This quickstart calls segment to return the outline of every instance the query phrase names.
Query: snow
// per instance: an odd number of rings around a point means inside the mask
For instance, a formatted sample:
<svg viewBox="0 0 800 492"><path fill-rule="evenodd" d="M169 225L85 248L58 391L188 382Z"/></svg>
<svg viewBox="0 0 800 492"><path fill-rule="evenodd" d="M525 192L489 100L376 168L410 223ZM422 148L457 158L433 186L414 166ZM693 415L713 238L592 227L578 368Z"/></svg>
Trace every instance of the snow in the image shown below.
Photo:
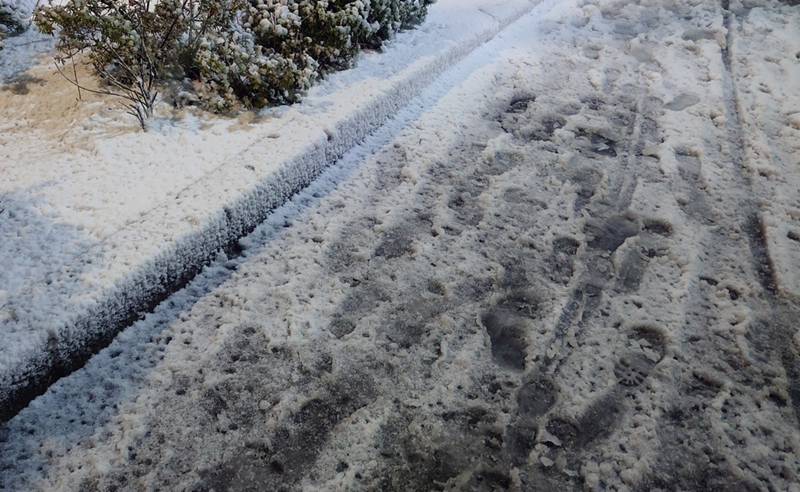
<svg viewBox="0 0 800 492"><path fill-rule="evenodd" d="M19 25L24 26L28 25L29 21L34 9L38 3L37 0L4 0L2 6L0 6L0 11L7 13L12 21Z"/></svg>
<svg viewBox="0 0 800 492"><path fill-rule="evenodd" d="M800 194L800 176L797 172L800 143L800 101L796 96L800 79L800 67L798 63L800 51L800 34L796 28L800 13L796 8L782 7L775 8L756 7L741 19L734 18L730 56L732 71L736 74L739 110L743 117L742 133L745 140L745 161L755 193L761 204L760 210L762 226L776 278L777 287L783 293L800 300L800 279L796 274L800 259Z"/></svg>
<svg viewBox="0 0 800 492"><path fill-rule="evenodd" d="M71 360L114 332L120 322L135 315L226 246L262 220L264 216L392 114L438 74L533 6L525 0L507 0L487 8L479 2L441 2L420 29L399 34L383 53L364 55L357 69L334 75L310 92L302 105L224 118L163 107L150 133L141 133L116 103L84 92L79 102L76 89L60 77L49 61L26 67L24 57L42 45L35 34L10 39L0 61L0 74L5 82L0 101L5 117L0 124L0 190L5 219L0 224L0 253L10 267L0 273L0 317L4 342L0 352L0 401L7 401L13 392L38 379L48 379L55 359ZM77 66L79 80L89 80L84 67Z"/></svg>
<svg viewBox="0 0 800 492"><path fill-rule="evenodd" d="M0 486L10 490L642 490L800 490L800 348L795 293L798 263L790 234L797 220L796 111L799 8L766 1L750 4L679 0L544 2L502 30L493 17L511 20L519 10L506 3L476 28L456 4L439 0L422 30L399 37L385 54L365 56L355 71L341 73L312 92L303 105L258 116L247 152L225 160L176 194L175 204L147 209L161 221L135 222L111 233L106 243L140 248L108 250L114 280L136 271L136 261L167 264L207 246L209 233L182 240L177 252L152 260L149 243L196 232L192 207L208 206L221 236L231 227L215 196L244 196L232 210L250 211L245 165L264 177L271 169L262 157L283 151L287 164L261 183L265 200L294 187L278 180L319 173L310 186L281 205L240 243L241 255L219 257L188 285L120 334L111 345L0 428ZM439 57L421 52L439 23L491 33L466 36L475 45L449 45ZM208 137L211 153L237 123L195 117L198 138ZM141 144L188 132L178 120L151 134L131 133ZM88 230L105 227L99 211L81 214ZM54 169L39 209L64 177ZM398 80L384 64L394 64L394 52L405 70ZM411 87L433 65L442 75ZM375 107L393 118L367 121ZM336 164L324 170L307 167L314 162Z"/></svg>

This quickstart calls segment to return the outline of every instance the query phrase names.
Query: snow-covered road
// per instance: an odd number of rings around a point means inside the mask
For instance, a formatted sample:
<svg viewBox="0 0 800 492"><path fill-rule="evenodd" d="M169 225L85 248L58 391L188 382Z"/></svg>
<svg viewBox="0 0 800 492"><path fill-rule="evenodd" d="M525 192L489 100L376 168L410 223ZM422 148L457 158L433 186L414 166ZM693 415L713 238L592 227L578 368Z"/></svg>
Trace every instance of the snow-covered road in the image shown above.
<svg viewBox="0 0 800 492"><path fill-rule="evenodd" d="M690 0L568 1L544 3L456 65L399 114L243 239L239 257L218 259L190 284L126 331L81 370L61 380L0 430L0 490L341 491L580 491L800 491L800 342L798 296L800 97L800 76L800 9L773 2L734 4Z"/></svg>

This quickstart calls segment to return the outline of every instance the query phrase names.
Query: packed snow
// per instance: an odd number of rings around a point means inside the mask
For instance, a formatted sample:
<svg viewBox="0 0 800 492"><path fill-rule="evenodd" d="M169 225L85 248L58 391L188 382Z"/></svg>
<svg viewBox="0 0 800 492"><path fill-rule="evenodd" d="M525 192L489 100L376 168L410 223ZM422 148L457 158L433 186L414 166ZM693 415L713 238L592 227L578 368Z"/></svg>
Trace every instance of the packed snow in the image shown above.
<svg viewBox="0 0 800 492"><path fill-rule="evenodd" d="M238 257L220 256L187 286L127 329L82 369L60 380L0 429L0 490L29 490L578 491L800 491L800 333L798 329L798 220L800 76L800 8L776 1L714 2L695 0L567 0L543 2L504 29L501 23L523 11L511 4L487 17L489 31L442 74L391 118L334 163L239 243ZM226 185L235 196L237 169L249 165L265 175L264 145L295 142L308 132L335 143L352 126L336 126L334 115L364 114L337 109L342 94L371 94L394 70L379 66L430 67L422 38L462 19L455 3L439 0L419 33L405 33L385 53L365 56L359 66L377 79L347 71L325 82L298 107L258 116L247 131L232 129L240 123L188 114L151 135L129 132L115 138L154 142L188 133L186 118L197 120L196 138L227 162L186 189L193 207ZM20 186L12 211L61 238L49 193L72 175L53 169L46 185ZM80 214L90 237L125 235L117 205ZM227 157L219 147L230 129L231 140L257 134L245 156ZM90 129L65 128L65 150L80 136L100 150L99 123ZM120 245L180 237L134 224L138 240ZM171 206L158 207L170 227L192 229ZM103 213L122 224L119 233L104 232ZM129 173L143 172L135 160L122 160Z"/></svg>

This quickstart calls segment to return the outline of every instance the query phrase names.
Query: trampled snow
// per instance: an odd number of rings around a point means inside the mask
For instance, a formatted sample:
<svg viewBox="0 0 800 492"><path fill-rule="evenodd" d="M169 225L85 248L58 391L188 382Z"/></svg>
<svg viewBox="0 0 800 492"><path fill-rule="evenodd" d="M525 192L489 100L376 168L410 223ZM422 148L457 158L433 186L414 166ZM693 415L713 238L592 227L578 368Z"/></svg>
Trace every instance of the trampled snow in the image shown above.
<svg viewBox="0 0 800 492"><path fill-rule="evenodd" d="M77 89L62 78L45 55L32 67L30 56L46 44L33 33L9 39L0 61L4 87L0 99L4 117L0 125L0 189L4 219L0 224L0 254L8 265L0 274L0 320L4 343L0 349L0 401L7 402L30 385L37 386L114 332L118 325L130 319L208 261L214 254L260 222L265 215L385 120L439 73L533 6L525 0L508 0L484 7L481 2L441 2L421 28L399 34L384 52L364 55L355 70L335 75L310 92L302 105L222 118L185 109L177 111L163 105L150 133L142 133L117 102L83 92L79 101ZM90 80L83 66L77 65L78 80Z"/></svg>
<svg viewBox="0 0 800 492"><path fill-rule="evenodd" d="M800 490L800 333L796 325L798 140L800 9L775 2L565 0L541 4L453 66L398 113L274 213L240 244L241 257L220 257L189 285L124 332L84 368L61 380L0 430L0 485L9 490L620 490ZM251 166L261 174L264 141L292 142L308 127L324 142L335 142L351 126L334 126L341 93L370 94L396 49L403 66L427 66L414 40L460 18L440 0L419 33L405 33L385 54L366 56L359 66L377 78L344 72L313 91L305 104L245 123L259 136L235 167ZM201 204L205 193L246 178L216 169L179 195ZM243 124L187 115L214 149L213 129ZM139 138L156 142L189 132L181 119ZM37 198L28 187L18 197L46 210L46 192ZM178 215L165 211L166 223L188 228ZM15 203L17 215L48 222ZM102 228L87 210L85 229ZM64 179L53 169L52 188ZM141 228L142 241L158 237Z"/></svg>

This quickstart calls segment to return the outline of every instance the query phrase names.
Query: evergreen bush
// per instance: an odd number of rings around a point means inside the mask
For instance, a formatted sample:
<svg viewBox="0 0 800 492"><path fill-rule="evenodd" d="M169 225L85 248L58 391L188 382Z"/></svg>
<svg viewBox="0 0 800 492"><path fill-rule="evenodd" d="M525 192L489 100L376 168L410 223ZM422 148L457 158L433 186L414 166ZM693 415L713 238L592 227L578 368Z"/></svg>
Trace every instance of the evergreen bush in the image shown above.
<svg viewBox="0 0 800 492"><path fill-rule="evenodd" d="M436 0L414 0L408 1L386 0L371 0L371 7L368 21L374 30L360 41L366 46L377 48L385 41L390 39L400 30L423 21L427 15L428 6L433 4Z"/></svg>
<svg viewBox="0 0 800 492"><path fill-rule="evenodd" d="M28 18L33 7L29 5L31 2L27 0L0 0L0 50L3 50L3 37L12 34L18 34L24 32L27 28L29 24Z"/></svg>
<svg viewBox="0 0 800 492"><path fill-rule="evenodd" d="M96 92L120 97L128 101L129 112L138 119L143 128L147 119L151 118L158 94L157 87L181 71L182 65L193 59L202 37L206 31L229 23L238 5L237 0L164 0L151 3L151 0L70 0L62 5L50 5L36 9L34 21L42 33L59 36L56 47L60 54L56 63L63 63L86 50L94 70L106 84L106 88ZM85 90L79 81L65 76L74 84Z"/></svg>
<svg viewBox="0 0 800 492"><path fill-rule="evenodd" d="M27 18L31 11L26 12L27 3L14 0L0 0L0 31L5 31L9 33L22 33L28 26Z"/></svg>
<svg viewBox="0 0 800 492"><path fill-rule="evenodd" d="M197 62L202 77L217 94L212 106L222 109L229 108L239 100L249 107L259 108L272 103L293 102L321 76L330 71L349 68L362 46L377 47L401 29L424 19L427 14L427 7L436 0L248 0L248 4L227 30L223 30L207 37L198 53Z"/></svg>
<svg viewBox="0 0 800 492"><path fill-rule="evenodd" d="M35 21L40 31L60 37L57 46L62 62L87 49L95 71L114 89L106 92L129 99L131 112L142 123L151 116L158 86L169 80L192 79L207 87L213 95L205 104L216 110L227 110L239 104L252 108L260 108L273 103L295 102L319 77L330 71L349 68L362 46L376 47L413 22L423 20L433 0L69 0L62 5L51 5L36 9Z"/></svg>

